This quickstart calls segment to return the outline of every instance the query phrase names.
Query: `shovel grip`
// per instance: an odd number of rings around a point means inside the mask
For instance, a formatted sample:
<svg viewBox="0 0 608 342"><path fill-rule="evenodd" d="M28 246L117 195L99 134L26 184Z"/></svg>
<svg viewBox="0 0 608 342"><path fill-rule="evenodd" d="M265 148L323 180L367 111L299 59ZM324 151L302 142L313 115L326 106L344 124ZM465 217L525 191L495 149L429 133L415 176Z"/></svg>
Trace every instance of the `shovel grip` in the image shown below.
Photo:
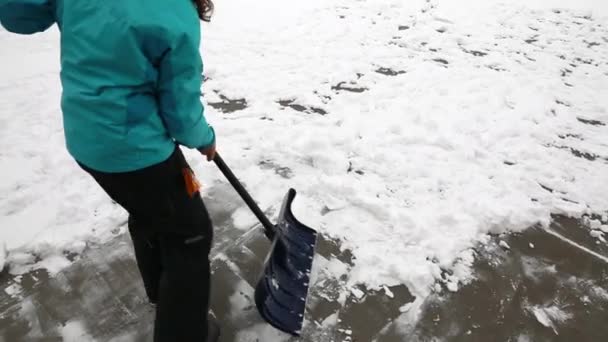
<svg viewBox="0 0 608 342"><path fill-rule="evenodd" d="M275 227L259 207L243 186L238 179L217 152L213 160L217 166L248 206L258 219L265 229L265 234L271 241L274 237L275 233Z"/></svg>

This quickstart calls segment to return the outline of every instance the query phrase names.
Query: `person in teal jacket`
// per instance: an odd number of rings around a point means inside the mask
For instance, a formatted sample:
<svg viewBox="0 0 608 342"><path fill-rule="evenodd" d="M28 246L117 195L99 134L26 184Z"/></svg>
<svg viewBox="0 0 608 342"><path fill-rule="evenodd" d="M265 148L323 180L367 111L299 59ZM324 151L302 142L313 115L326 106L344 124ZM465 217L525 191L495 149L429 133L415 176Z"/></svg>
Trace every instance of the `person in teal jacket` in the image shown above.
<svg viewBox="0 0 608 342"><path fill-rule="evenodd" d="M129 229L146 292L151 302L156 304L154 341L188 342L214 340L217 334L207 323L209 295L209 252L213 235L212 223L198 192L198 185L178 145L199 150L211 161L215 154L215 135L204 116L204 109L200 99L203 67L199 47L201 37L200 19L208 21L213 6L209 0L132 0L126 1L84 0L0 0L0 22L6 30L20 34L31 34L44 31L56 24L61 33L61 81L63 88L61 104L67 148L78 164L96 180L112 199L129 212Z"/></svg>

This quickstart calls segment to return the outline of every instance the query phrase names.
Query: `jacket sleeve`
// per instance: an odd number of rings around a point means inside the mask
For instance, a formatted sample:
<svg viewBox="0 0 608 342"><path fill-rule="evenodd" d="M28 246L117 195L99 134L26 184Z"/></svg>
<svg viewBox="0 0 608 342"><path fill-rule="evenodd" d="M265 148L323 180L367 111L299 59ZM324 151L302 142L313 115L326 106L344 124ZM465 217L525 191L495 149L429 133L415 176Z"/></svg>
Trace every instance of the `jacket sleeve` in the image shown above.
<svg viewBox="0 0 608 342"><path fill-rule="evenodd" d="M55 23L55 5L54 0L0 0L0 22L5 29L11 32L21 34L31 34L45 31Z"/></svg>
<svg viewBox="0 0 608 342"><path fill-rule="evenodd" d="M213 130L208 124L204 115L204 108L201 102L202 62L199 48L200 40L200 28L197 28L195 33L181 33L172 38L171 46L163 55L159 65L159 85L158 83L160 113L170 134L179 144L192 148L205 148L215 144L215 135Z"/></svg>

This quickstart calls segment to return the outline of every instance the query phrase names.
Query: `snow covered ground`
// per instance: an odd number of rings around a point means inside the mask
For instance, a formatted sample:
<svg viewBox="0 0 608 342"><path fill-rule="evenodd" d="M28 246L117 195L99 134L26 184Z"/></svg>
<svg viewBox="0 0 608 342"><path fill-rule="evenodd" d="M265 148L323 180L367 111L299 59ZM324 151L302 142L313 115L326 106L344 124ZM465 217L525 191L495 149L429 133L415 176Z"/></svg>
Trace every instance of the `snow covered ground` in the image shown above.
<svg viewBox="0 0 608 342"><path fill-rule="evenodd" d="M473 247L488 240L488 234L522 230L537 224L548 227L553 213L569 216L598 215L589 224L598 243L608 231L608 73L608 3L599 0L471 1L435 0L347 0L278 1L217 0L214 21L204 27L203 44L205 71L204 99L209 103L207 115L219 135L218 148L264 208L277 210L286 189L293 186L300 192L295 204L296 217L339 243L354 256L347 286L377 289L404 284L418 300L406 310L414 320L423 300L443 287L455 291L472 278ZM81 252L90 241L102 242L124 231L125 216L74 163L65 151L59 106L58 31L54 29L38 36L22 37L0 32L0 243L7 248L6 262L13 275L42 266L54 274L71 263L69 256ZM193 152L188 157L208 189L224 181L218 172ZM235 228L245 230L256 221L243 205L232 217ZM552 316L550 308L534 308L536 317ZM323 272L342 272L329 264Z"/></svg>

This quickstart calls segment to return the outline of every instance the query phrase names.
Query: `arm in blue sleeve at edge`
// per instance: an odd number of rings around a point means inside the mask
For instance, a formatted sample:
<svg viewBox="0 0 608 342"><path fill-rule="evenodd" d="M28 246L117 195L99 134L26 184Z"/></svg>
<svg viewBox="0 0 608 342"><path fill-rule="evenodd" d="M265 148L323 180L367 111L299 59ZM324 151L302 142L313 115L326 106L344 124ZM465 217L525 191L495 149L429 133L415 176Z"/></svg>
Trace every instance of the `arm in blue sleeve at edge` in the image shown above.
<svg viewBox="0 0 608 342"><path fill-rule="evenodd" d="M171 136L180 144L190 148L203 149L212 146L215 142L215 132L208 124L204 115L204 108L201 101L202 63L199 49L200 37L198 28L196 34L181 33L175 38L171 39L170 48L164 52L159 63L159 81L158 85L160 113Z"/></svg>
<svg viewBox="0 0 608 342"><path fill-rule="evenodd" d="M55 5L54 0L0 0L0 22L4 28L10 32L21 34L32 34L45 31L53 25L56 21L55 14Z"/></svg>

